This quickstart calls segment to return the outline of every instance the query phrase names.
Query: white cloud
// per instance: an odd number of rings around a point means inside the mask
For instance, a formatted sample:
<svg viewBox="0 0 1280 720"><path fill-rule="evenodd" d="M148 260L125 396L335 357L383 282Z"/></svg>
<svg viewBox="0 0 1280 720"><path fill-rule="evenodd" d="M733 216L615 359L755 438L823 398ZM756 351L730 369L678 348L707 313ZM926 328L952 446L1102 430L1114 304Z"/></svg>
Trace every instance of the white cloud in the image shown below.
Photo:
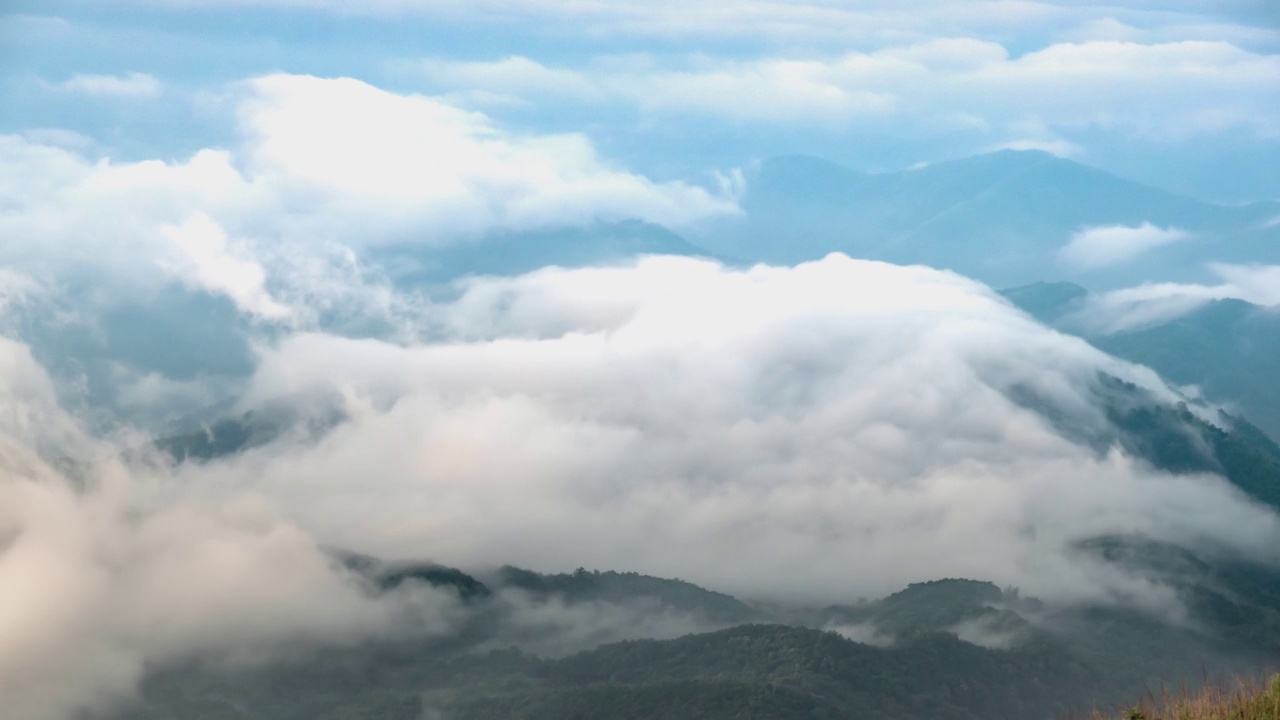
<svg viewBox="0 0 1280 720"><path fill-rule="evenodd" d="M33 145L43 145L64 148L70 150L83 152L90 150L95 146L95 142L92 138L74 131L58 128L38 128L29 130L24 130L21 134L23 138Z"/></svg>
<svg viewBox="0 0 1280 720"><path fill-rule="evenodd" d="M54 86L61 91L83 94L98 97L129 99L143 99L157 97L162 92L162 84L156 77L143 73L134 72L122 75L78 74Z"/></svg>
<svg viewBox="0 0 1280 720"><path fill-rule="evenodd" d="M406 64L405 68L423 76L434 84L463 88L482 88L502 96L506 94L537 93L565 96L580 100L599 99L600 91L594 84L574 71L550 68L523 56L513 56L494 62L454 62L428 59Z"/></svg>
<svg viewBox="0 0 1280 720"><path fill-rule="evenodd" d="M685 62L618 63L603 61L576 71L542 66L522 57L489 64L467 62L449 72L446 60L429 61L432 72L423 79L439 88L496 92L530 102L548 92L583 102L617 101L654 113L695 113L742 121L803 125L894 124L930 133L978 124L1008 136L1005 143L1032 140L1055 143L1054 131L1094 128L1170 139L1237 128L1271 138L1280 122L1280 104L1268 90L1280 83L1280 56L1248 52L1225 42L1189 41L1149 44L1110 40L1055 44L1014 58L999 43L971 39L936 39L873 51L800 58L777 56L745 60L698 58ZM1027 138L1019 128L1043 128L1042 137Z"/></svg>
<svg viewBox="0 0 1280 720"><path fill-rule="evenodd" d="M1070 2L1066 0L922 0L907 7L892 0L807 0L792 2L781 0L651 0L647 2L596 0L580 0L569 3L552 0L486 0L422 2L415 0L379 0L356 4L332 0L134 0L136 4L188 7L280 6L343 14L402 19L424 19L451 24L516 25L554 36L698 38L754 38L793 46L799 43L857 44L894 42L957 34L997 39L1018 35L1065 34L1075 39L1128 39L1118 35L1115 26L1128 26L1136 32L1163 35L1170 39L1196 39L1196 29L1214 28L1215 38L1238 37L1273 43L1277 40L1273 13L1264 1L1231 3L1204 1L1178 3L1112 2Z"/></svg>
<svg viewBox="0 0 1280 720"><path fill-rule="evenodd" d="M1215 285L1168 283L1152 283L1090 296L1084 307L1062 322L1093 332L1108 334L1166 322L1185 315L1214 300L1235 299L1270 308L1280 307L1280 266L1251 265L1247 266L1214 263L1210 267L1223 281Z"/></svg>
<svg viewBox="0 0 1280 720"><path fill-rule="evenodd" d="M832 257L792 269L763 267L738 272L693 259L652 258L624 268L541 271L521 278L473 280L459 301L436 308L443 333L437 343L405 346L312 334L294 335L266 354L254 382L253 402L337 392L352 419L316 443L268 445L235 460L186 469L192 487L251 487L292 507L291 517L326 541L394 558L424 553L468 567L510 563L555 571L581 566L636 569L747 595L802 595L827 601L874 594L928 577L982 577L1059 597L1110 597L1139 587L1066 551L1069 542L1098 533L1135 532L1268 554L1280 525L1213 477L1165 476L1116 452L1101 457L1061 436L1042 417L1009 398L1013 387L1043 398L1083 427L1105 433L1106 421L1090 391L1100 370L1135 380L1172 399L1150 372L1111 360L1079 340L1044 329L983 287L948 273Z"/></svg>
<svg viewBox="0 0 1280 720"><path fill-rule="evenodd" d="M449 628L452 600L430 593L378 602L329 559L309 537L250 492L218 497L216 504L161 471L125 467L118 458L120 449L88 438L57 406L52 384L24 346L0 338L0 582L0 688L6 716L26 720L62 720L105 708L129 695L144 673L158 664L191 659L220 662L253 662L316 643L345 643L390 632L439 632ZM41 454L74 471L74 480L63 476Z"/></svg>
<svg viewBox="0 0 1280 720"><path fill-rule="evenodd" d="M1113 17L1105 17L1086 21L1073 30L1069 31L1064 39L1074 42L1104 41L1127 42L1137 42L1142 40L1143 33L1140 29L1122 22Z"/></svg>
<svg viewBox="0 0 1280 720"><path fill-rule="evenodd" d="M47 267L81 263L105 268L109 277L127 277L131 284L148 279L147 266L163 256L167 242L160 232L162 224L179 222L199 208L212 215L228 215L248 202L251 188L234 167L229 152L205 149L184 162L168 163L156 160L137 162L94 161L64 148L35 143L18 136L1 136L0 141L0 192L9 211L0 220L7 242L0 246L0 261L12 267Z"/></svg>
<svg viewBox="0 0 1280 720"><path fill-rule="evenodd" d="M4 318L7 311L28 301L40 292L40 285L33 279L26 275L0 266L0 319Z"/></svg>
<svg viewBox="0 0 1280 720"><path fill-rule="evenodd" d="M1061 261L1079 268L1092 269L1125 263L1158 247L1186 240L1190 237L1187 232L1176 228L1158 228L1147 221L1137 226L1104 226L1084 228L1076 233L1059 251L1058 256Z"/></svg>
<svg viewBox="0 0 1280 720"><path fill-rule="evenodd" d="M1120 127L1151 135L1180 136L1235 127L1250 129L1264 136L1273 134L1268 125L1279 107L1271 98L1255 94L1262 88L1280 81L1280 56L1254 54L1222 42L1183 42L1148 45L1125 42L1092 41L1087 43L1055 45L992 68L972 81L998 94L1001 102L1028 105L1043 122L1059 126Z"/></svg>
<svg viewBox="0 0 1280 720"><path fill-rule="evenodd" d="M1216 263L1210 266L1224 281L1221 287L1228 295L1255 304L1267 307L1280 306L1280 266L1251 265L1247 266Z"/></svg>
<svg viewBox="0 0 1280 720"><path fill-rule="evenodd" d="M703 189L676 182L660 183L614 168L598 156L588 139L580 134L520 135L504 132L481 114L464 111L434 98L391 94L355 80L276 75L251 81L239 116L248 136L249 162L253 172L272 182L289 183L293 192L309 192L324 202L323 226L307 227L307 231L378 241L370 226L393 238L437 243L490 231L586 223L599 218L636 218L676 226L737 209L730 200L713 197Z"/></svg>
<svg viewBox="0 0 1280 720"><path fill-rule="evenodd" d="M235 257L228 250L229 239L225 231L207 215L197 214L180 225L163 225L160 232L179 250L185 254L184 261L175 268L177 273L199 288L226 295L244 312L254 316L272 320L282 320L291 316L291 310L273 299L265 287L266 274L261 265L256 262Z"/></svg>
<svg viewBox="0 0 1280 720"><path fill-rule="evenodd" d="M841 124L859 116L876 116L890 114L896 106L896 96L889 91L850 88L831 76L830 69L825 63L805 60L773 59L741 63L731 62L719 66L682 71L664 71L604 80L614 95L620 95L647 111L696 113L723 117L733 121L753 121L813 124Z"/></svg>
<svg viewBox="0 0 1280 720"><path fill-rule="evenodd" d="M894 637L881 632L873 622L853 624L830 624L822 629L834 632L848 639L862 644L880 647L890 647L894 642Z"/></svg>
<svg viewBox="0 0 1280 720"><path fill-rule="evenodd" d="M990 147L985 150L991 152L1002 150L1016 150L1020 151L1035 150L1046 152L1059 157L1068 158L1084 155L1084 148L1077 144L1059 138L1047 137L1032 137L1030 138L1021 138L1005 142Z"/></svg>
<svg viewBox="0 0 1280 720"><path fill-rule="evenodd" d="M689 258L654 257L626 267L541 271L518 278L467 280L458 299L431 307L434 342L400 344L287 331L264 355L244 408L271 400L306 403L312 390L342 398L348 419L317 440L286 436L234 458L173 469L122 458L120 447L138 448L140 437L109 445L90 438L58 406L54 386L24 346L0 339L0 585L16 590L0 595L0 689L9 712L29 720L63 720L127 696L148 668L176 661L250 662L311 643L345 643L410 627L429 634L453 627L455 604L433 593L375 600L318 550L324 544L483 568L506 562L557 571L580 565L646 571L748 595L833 600L878 594L927 577L985 577L1058 598L1164 602L1160 589L1067 551L1069 542L1098 533L1132 532L1271 560L1280 544L1280 521L1213 476L1165 476L1115 450L1102 456L1059 434L1043 417L1011 398L1015 388L1048 402L1081 429L1107 430L1091 389L1100 370L1144 385L1172 400L1151 372L1109 359L1085 343L1039 326L979 284L949 273L833 257L796 267L736 270ZM626 621L623 633L681 632L690 619L597 608L597 622ZM159 403L193 389L145 376L131 390L140 403ZM536 631L562 615L552 606L520 620ZM1265 290L1268 275L1240 275L1235 280ZM601 636L591 624L569 640L587 643ZM64 478L44 456L71 467L75 480Z"/></svg>
<svg viewBox="0 0 1280 720"><path fill-rule="evenodd" d="M94 268L101 282L123 293L141 294L172 278L229 296L248 313L277 320L290 314L291 297L311 302L325 273L314 268L314 259L381 242L450 243L491 232L585 224L600 220L635 218L676 227L738 210L732 197L678 181L657 182L612 165L580 134L537 135L508 132L480 113L465 111L433 97L393 94L355 80L273 75L236 85L238 118L243 140L229 149L206 148L181 161L91 159L72 149L21 136L0 136L0 236L0 263L41 277L78 267Z"/></svg>
<svg viewBox="0 0 1280 720"><path fill-rule="evenodd" d="M621 102L648 112L707 115L736 121L812 125L842 125L859 118L878 118L896 113L901 82L916 70L915 61L895 55L873 56L855 53L841 58L769 58L736 60L696 57L683 64L660 63L649 57L601 58L586 69L548 68L526 58L514 58L492 63L463 62L455 72L439 71L451 64L442 60L427 60L423 79L438 87L492 91L526 99L551 93L566 100L588 103ZM522 69L532 64L540 69L537 82L529 88L520 87L521 77L530 73L499 75L503 68L517 62ZM465 85L452 84L461 79Z"/></svg>

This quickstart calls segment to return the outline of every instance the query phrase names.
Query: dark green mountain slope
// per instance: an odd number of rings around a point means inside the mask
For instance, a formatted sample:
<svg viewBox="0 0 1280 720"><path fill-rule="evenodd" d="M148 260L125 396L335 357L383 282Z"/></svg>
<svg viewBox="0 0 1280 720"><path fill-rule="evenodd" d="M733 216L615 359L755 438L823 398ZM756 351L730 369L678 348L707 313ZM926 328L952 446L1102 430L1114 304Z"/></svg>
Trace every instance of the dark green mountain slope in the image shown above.
<svg viewBox="0 0 1280 720"><path fill-rule="evenodd" d="M154 441L155 448L177 461L204 461L227 457L273 442L287 436L296 441L314 441L345 420L346 414L338 398L326 395L296 398L291 402L278 402L228 417L224 417L183 432L176 432L161 437ZM174 423L181 426L188 423Z"/></svg>
<svg viewBox="0 0 1280 720"><path fill-rule="evenodd" d="M463 571L432 564L386 569L373 558L351 557L346 564L372 579L371 593L404 593L427 587L454 593L464 601L454 634L424 636L407 627L404 636L355 646L293 651L274 662L244 666L180 664L154 670L144 683L140 701L89 716L89 720L208 718L247 720L453 719L686 718L698 720L836 718L907 720L924 717L954 720L1048 718L1141 693L1156 682L1194 681L1206 672L1240 672L1259 667L1280 650L1280 569L1244 560L1209 556L1135 536L1082 540L1077 551L1175 590L1189 614L1174 622L1159 614L1117 604L1048 604L984 582L956 579L918 583L883 599L818 609L774 609L772 624L749 623L672 639L614 642L563 657L543 657L508 646L508 621L532 610L534 618L587 602L600 607L632 605L644 597L668 598L663 613L678 605L697 613L732 607L745 614L749 605L687 583L626 573L585 571L551 576L505 567L486 585ZM866 645L830 631L850 623L870 624L880 630L887 644ZM505 594L515 588L522 594L514 606Z"/></svg>
<svg viewBox="0 0 1280 720"><path fill-rule="evenodd" d="M204 717L264 720L379 718L415 720L425 717L461 720L607 718L870 718L905 720L924 717L958 720L1049 718L1090 703L1138 693L1148 682L1195 677L1205 663L1232 669L1243 667L1221 653L1222 642L1146 615L1109 606L1046 613L1040 605L984 583L950 580L916 585L885 599L857 606L880 621L900 623L895 642L887 647L868 646L818 628L779 624L750 624L668 640L644 640L613 643L558 659L543 658L513 649L485 650L495 644L473 628L470 637L404 639L315 652L270 664L239 669L182 665L155 672L145 681L141 702L101 717L144 719ZM1257 598L1273 598L1279 575L1252 574L1247 582L1222 573L1196 578L1182 568L1212 574L1207 565L1194 556L1178 563L1152 561L1168 551L1136 543L1103 539L1086 549L1118 563L1157 565L1194 595L1194 611L1213 610L1216 623L1230 629L1230 622L1269 622L1258 607L1238 604L1244 589ZM1027 627L1019 641L1004 649L979 646L937 626L972 617L983 610L1013 614ZM473 611L482 617L499 595L478 596ZM1012 606L1039 618L1034 626L1016 614ZM1217 590L1202 590L1201 581L1217 582Z"/></svg>
<svg viewBox="0 0 1280 720"><path fill-rule="evenodd" d="M708 624L729 625L761 620L767 617L764 612L753 608L731 596L711 591L684 581L659 578L628 572L578 570L573 573L546 575L508 566L501 568L494 581L498 587L522 590L538 601L556 598L570 605L586 602L607 602L620 603L642 599L654 600L666 608L692 614Z"/></svg>
<svg viewBox="0 0 1280 720"><path fill-rule="evenodd" d="M1178 385L1196 386L1208 401L1225 405L1272 437L1280 438L1280 339L1280 312L1232 299L1211 301L1175 319L1110 333L1092 331L1078 316L1088 292L1073 283L1037 283L1000 291L1008 300L1033 316L1064 331L1078 334L1100 349L1118 357L1151 367L1167 380Z"/></svg>
<svg viewBox="0 0 1280 720"><path fill-rule="evenodd" d="M1091 684L1087 673L1074 669L1068 656L1038 648L1009 652L986 650L944 634L922 635L894 648L877 648L853 642L830 632L778 625L748 625L664 642L639 641L616 644L543 665L538 671L542 687L509 695L479 692L450 710L460 719L593 717L756 718L847 717L888 718L927 717L943 719L1026 718L1047 707L1068 709L1071 683Z"/></svg>
<svg viewBox="0 0 1280 720"><path fill-rule="evenodd" d="M1097 347L1117 356L1149 366L1174 383L1198 386L1208 399L1236 406L1242 415L1264 428L1275 437L1280 437L1280 313L1235 300L1221 300L1212 302L1180 318L1151 327L1089 338Z"/></svg>
<svg viewBox="0 0 1280 720"><path fill-rule="evenodd" d="M1003 591L992 583L961 579L943 579L912 584L905 589L878 601L827 607L817 613L815 625L819 627L848 626L869 626L887 640L898 641L926 633L972 631L971 637L985 636L983 641L990 645L1014 645L1030 639L1033 633L1031 627L1016 610L1037 612L1041 607L1037 602L1024 600L1013 591Z"/></svg>

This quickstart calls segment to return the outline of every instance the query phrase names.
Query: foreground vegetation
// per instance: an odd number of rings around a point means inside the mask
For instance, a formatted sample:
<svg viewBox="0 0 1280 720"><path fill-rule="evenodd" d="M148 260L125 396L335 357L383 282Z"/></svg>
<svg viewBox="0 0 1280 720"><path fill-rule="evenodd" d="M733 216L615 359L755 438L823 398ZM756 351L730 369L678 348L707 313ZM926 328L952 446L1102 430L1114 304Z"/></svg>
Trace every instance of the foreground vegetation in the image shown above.
<svg viewBox="0 0 1280 720"><path fill-rule="evenodd" d="M1198 692L1173 693L1166 690L1158 696L1150 695L1137 706L1128 709L1117 716L1123 720L1280 720L1280 674L1266 683L1254 679L1241 681L1232 686L1207 685ZM1117 714L1096 712L1090 720L1112 720Z"/></svg>
<svg viewBox="0 0 1280 720"><path fill-rule="evenodd" d="M549 576L509 567L482 582L455 569L401 568L381 578L387 592L411 592L415 583L457 588L472 621L455 636L393 639L351 647L336 647L244 667L191 664L154 671L143 684L139 701L89 716L98 720L420 720L428 718L455 720L648 720L836 720L843 717L878 720L1046 720L1053 717L1083 718L1092 705L1120 708L1156 678L1191 683L1206 666L1222 672L1247 672L1275 656L1280 642L1268 642L1249 657L1234 655L1245 648L1241 640L1221 641L1123 609L1095 607L1051 614L1041 603L989 583L956 579L919 583L880 600L769 615L769 611L684 582L629 573L585 571ZM651 611L655 617L694 619L698 631L667 639L593 640L585 651L557 643L567 624L609 614L608 608ZM1202 626L1219 634L1231 628L1206 611L1218 603L1197 603ZM1217 615L1250 617L1245 606L1225 606ZM553 610L554 623L536 628L528 620ZM1109 544L1105 551L1131 559L1140 552ZM1270 624L1254 621L1255 645ZM875 644L853 641L859 627ZM1241 595L1251 588L1236 582L1230 592ZM1045 627L1028 622L1024 616L1041 618ZM1175 715L1161 720L1203 720Z"/></svg>

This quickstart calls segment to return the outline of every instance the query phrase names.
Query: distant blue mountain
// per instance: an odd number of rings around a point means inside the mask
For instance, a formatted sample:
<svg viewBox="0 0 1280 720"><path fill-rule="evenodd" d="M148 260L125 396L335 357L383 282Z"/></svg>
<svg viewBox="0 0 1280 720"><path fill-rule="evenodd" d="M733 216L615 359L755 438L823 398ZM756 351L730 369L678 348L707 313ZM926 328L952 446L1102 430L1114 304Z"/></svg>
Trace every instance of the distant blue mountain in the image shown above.
<svg viewBox="0 0 1280 720"><path fill-rule="evenodd" d="M367 259L385 270L401 286L413 286L444 282L465 276L482 275L510 276L529 272L546 266L579 267L615 263L641 255L657 254L707 256L712 254L694 245L675 233L661 226L637 220L602 222L580 227L564 227L530 231L494 234L471 241L461 241L439 246L420 243L396 245L373 250Z"/></svg>
<svg viewBox="0 0 1280 720"><path fill-rule="evenodd" d="M713 250L754 261L792 263L840 251L856 257L948 268L998 286L1024 284L1044 277L1085 281L1094 288L1120 286L1151 279L1189 280L1201 277L1204 262L1280 262L1280 227L1266 225L1280 214L1280 203L1268 202L1233 207L1203 202L1119 178L1112 174L1043 152L1006 150L899 172L866 174L809 156L786 156L765 161L748 179L742 217L723 222L704 238ZM1059 250L1083 227L1118 225L1135 226L1145 223L1188 231L1190 239L1152 250L1131 262L1101 269L1083 270L1065 265L1058 258Z"/></svg>

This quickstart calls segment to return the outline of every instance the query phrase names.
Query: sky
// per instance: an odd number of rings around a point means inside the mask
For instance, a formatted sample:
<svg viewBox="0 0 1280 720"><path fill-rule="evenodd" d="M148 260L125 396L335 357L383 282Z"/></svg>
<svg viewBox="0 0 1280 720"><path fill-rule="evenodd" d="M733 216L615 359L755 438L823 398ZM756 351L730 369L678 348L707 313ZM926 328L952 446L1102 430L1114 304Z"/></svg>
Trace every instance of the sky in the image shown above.
<svg viewBox="0 0 1280 720"><path fill-rule="evenodd" d="M94 157L176 159L206 147L235 143L235 87L247 79L278 73L355 78L392 93L421 93L464 111L483 113L501 131L518 134L580 133L610 162L661 180L681 178L700 181L771 155L807 152L865 170L890 170L1007 147L1038 147L1181 193L1228 202L1280 196L1280 181L1270 169L1279 162L1280 10L1266 0L1101 3L933 0L907 8L892 2L723 2L415 2L396 0L350 3L296 0L61 2L7 2L0 23L5 49L0 71L5 100L0 132L55 134Z"/></svg>
<svg viewBox="0 0 1280 720"><path fill-rule="evenodd" d="M1098 399L1100 373L1126 379L1165 403L1181 397L1154 374L1033 321L984 284L948 271L831 255L794 266L736 266L701 257L648 256L605 267L548 267L512 277L465 277L409 288L372 259L387 248L436 249L501 237L638 220L678 233L739 215L749 170L773 155L808 153L866 171L902 169L1004 148L1039 149L1200 198L1230 202L1280 198L1280 18L1271 2L918 2L723 2L304 0L76 2L10 0L0 12L0 589L0 640L0 694L27 720L68 720L87 707L129 698L146 672L174 661L271 657L306 643L341 644L403 631L445 632L456 623L456 602L420 586L380 597L332 560L331 549L481 568L511 563L551 572L582 566L675 576L746 597L826 603L891 592L912 581L962 576L1015 585L1058 602L1132 603L1166 614L1177 609L1173 592L1072 550L1083 538L1125 531L1276 562L1280 521L1213 474L1167 475L1122 451ZM1099 297L1123 326L1222 296L1280 307L1274 266L1218 264L1204 285L1153 283ZM152 436L220 417L283 408L304 420L256 449L208 463L175 462L147 451ZM1180 228L1146 224L1079 227L1060 250L1062 263L1103 268L1197 241ZM1094 443L1070 435L1025 403L1037 400Z"/></svg>

